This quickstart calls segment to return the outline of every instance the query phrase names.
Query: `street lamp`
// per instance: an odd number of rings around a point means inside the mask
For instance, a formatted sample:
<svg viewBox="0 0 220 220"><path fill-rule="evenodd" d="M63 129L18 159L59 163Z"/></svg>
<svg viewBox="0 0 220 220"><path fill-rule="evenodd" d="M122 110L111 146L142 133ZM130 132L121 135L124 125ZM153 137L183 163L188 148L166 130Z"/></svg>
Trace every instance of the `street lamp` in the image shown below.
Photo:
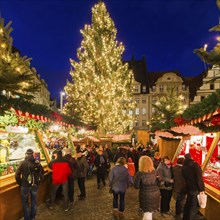
<svg viewBox="0 0 220 220"><path fill-rule="evenodd" d="M62 90L60 93L60 109L61 113L63 109L63 97L65 94Z"/></svg>

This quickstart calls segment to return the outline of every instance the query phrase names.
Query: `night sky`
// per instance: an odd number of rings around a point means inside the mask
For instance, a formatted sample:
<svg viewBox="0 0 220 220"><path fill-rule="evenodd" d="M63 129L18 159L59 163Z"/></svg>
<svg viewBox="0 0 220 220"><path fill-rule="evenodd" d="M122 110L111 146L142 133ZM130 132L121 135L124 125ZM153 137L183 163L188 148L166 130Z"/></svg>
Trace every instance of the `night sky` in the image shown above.
<svg viewBox="0 0 220 220"><path fill-rule="evenodd" d="M196 76L206 69L204 64L197 55L193 53L194 49L203 47L206 43L210 51L217 42L216 38L220 32L209 32L208 30L219 23L220 12L216 4L216 0L105 0L106 7L115 24L117 31L117 40L125 45L125 51L123 55L123 60L130 60L133 52L135 59L141 59L144 54L147 62L147 69L151 72L177 70L184 76ZM69 73L70 67L69 57L76 60L76 51L80 46L82 39L80 32L84 25L91 23L91 9L98 0L0 0L0 11L1 17L5 19L5 24L12 20L13 31L11 34L14 46L20 50L23 57L25 55L32 58L31 64L48 84L51 96L59 98L59 94L70 77Z"/></svg>

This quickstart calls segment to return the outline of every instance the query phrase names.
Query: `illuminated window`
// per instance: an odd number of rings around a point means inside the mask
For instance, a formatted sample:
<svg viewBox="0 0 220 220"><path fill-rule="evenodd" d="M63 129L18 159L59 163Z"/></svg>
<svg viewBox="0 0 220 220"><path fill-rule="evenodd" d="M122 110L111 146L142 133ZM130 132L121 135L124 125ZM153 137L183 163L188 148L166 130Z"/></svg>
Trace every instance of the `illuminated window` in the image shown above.
<svg viewBox="0 0 220 220"><path fill-rule="evenodd" d="M138 115L140 114L140 112L139 108L136 108L135 110L135 114Z"/></svg>
<svg viewBox="0 0 220 220"><path fill-rule="evenodd" d="M146 115L146 108L142 108L142 115Z"/></svg>
<svg viewBox="0 0 220 220"><path fill-rule="evenodd" d="M163 85L160 85L159 88L159 92L163 92L164 90L164 89Z"/></svg>
<svg viewBox="0 0 220 220"><path fill-rule="evenodd" d="M139 93L140 92L139 85L135 85L134 90L135 93Z"/></svg>
<svg viewBox="0 0 220 220"><path fill-rule="evenodd" d="M146 86L143 86L142 88L142 92L146 92Z"/></svg>

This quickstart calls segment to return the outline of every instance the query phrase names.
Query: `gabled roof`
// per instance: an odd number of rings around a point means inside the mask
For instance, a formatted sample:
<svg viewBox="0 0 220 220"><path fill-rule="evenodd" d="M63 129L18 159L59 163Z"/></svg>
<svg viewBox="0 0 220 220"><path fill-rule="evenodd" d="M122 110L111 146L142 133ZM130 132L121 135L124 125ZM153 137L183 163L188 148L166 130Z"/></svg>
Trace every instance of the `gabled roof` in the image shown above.
<svg viewBox="0 0 220 220"><path fill-rule="evenodd" d="M174 73L178 76L182 78L184 80L180 73L177 71L164 71L160 72L148 72L147 74L148 76L149 86L153 86L159 78L163 76L165 74L170 72Z"/></svg>
<svg viewBox="0 0 220 220"><path fill-rule="evenodd" d="M133 72L135 80L140 83L147 86L148 88L148 85L147 71L146 62L144 57L142 60L134 60L133 56L132 59L127 61L124 61L124 63L128 63L129 67Z"/></svg>

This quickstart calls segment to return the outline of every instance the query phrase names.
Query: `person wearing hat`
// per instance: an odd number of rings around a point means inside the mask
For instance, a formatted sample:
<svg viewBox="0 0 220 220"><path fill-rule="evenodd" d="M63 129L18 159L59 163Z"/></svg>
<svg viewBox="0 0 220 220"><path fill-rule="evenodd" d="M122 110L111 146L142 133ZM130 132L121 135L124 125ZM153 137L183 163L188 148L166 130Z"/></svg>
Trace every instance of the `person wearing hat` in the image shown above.
<svg viewBox="0 0 220 220"><path fill-rule="evenodd" d="M72 156L72 150L69 148L68 147L65 151L64 160L65 158L68 162L69 161L71 168L71 172L72 170L71 174L68 179L68 196L70 204L73 204L74 200L74 180L76 179L77 169L78 167L76 159L73 157Z"/></svg>
<svg viewBox="0 0 220 220"><path fill-rule="evenodd" d="M106 185L105 181L107 170L107 159L103 154L103 149L101 148L99 148L98 153L95 158L94 163L95 167L96 165L97 171L97 188L100 189L100 183L102 179L102 181L104 186Z"/></svg>
<svg viewBox="0 0 220 220"><path fill-rule="evenodd" d="M37 208L37 195L38 189L40 182L38 181L37 183L37 181L33 184L29 179L30 173L32 169L37 170L38 174L41 179L42 180L44 176L44 170L42 166L37 159L36 161L34 157L34 152L32 149L28 149L25 154L25 160L20 163L17 169L15 174L15 178L17 183L20 187L21 191L21 196L22 206L23 210L24 220L30 220L35 219ZM30 202L30 208L29 205L29 194L31 199Z"/></svg>

